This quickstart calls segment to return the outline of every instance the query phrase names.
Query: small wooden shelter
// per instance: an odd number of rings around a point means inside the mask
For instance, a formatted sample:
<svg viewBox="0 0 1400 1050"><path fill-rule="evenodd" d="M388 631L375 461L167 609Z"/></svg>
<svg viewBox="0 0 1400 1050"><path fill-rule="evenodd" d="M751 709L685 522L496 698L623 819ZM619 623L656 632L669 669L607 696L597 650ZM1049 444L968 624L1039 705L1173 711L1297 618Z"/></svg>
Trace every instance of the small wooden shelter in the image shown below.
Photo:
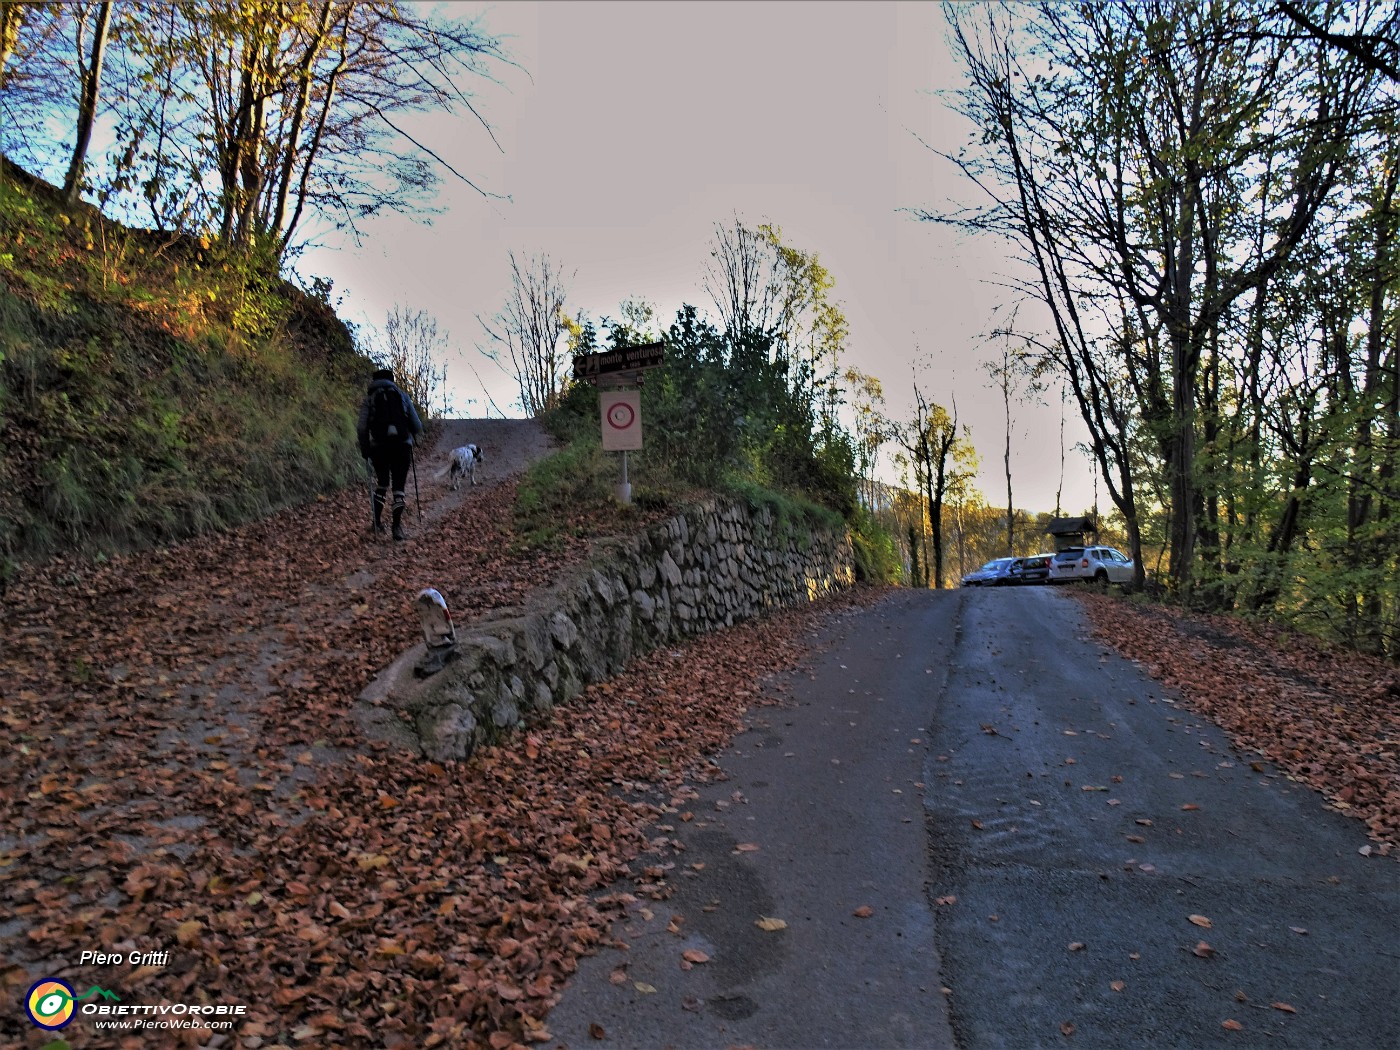
<svg viewBox="0 0 1400 1050"><path fill-rule="evenodd" d="M1055 550L1093 545L1098 543L1098 532L1095 520L1089 516L1052 518L1046 528L1046 534L1053 537Z"/></svg>

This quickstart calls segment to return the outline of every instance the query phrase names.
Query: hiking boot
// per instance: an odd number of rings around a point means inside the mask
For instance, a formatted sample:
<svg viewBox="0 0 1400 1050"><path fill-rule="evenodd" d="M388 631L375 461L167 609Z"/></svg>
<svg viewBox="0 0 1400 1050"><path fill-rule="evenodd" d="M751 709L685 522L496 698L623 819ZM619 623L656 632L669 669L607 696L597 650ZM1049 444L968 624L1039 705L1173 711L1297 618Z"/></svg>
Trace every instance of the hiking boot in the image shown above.
<svg viewBox="0 0 1400 1050"><path fill-rule="evenodd" d="M407 535L399 522L395 522L392 528L392 539L396 541L404 541L407 539Z"/></svg>

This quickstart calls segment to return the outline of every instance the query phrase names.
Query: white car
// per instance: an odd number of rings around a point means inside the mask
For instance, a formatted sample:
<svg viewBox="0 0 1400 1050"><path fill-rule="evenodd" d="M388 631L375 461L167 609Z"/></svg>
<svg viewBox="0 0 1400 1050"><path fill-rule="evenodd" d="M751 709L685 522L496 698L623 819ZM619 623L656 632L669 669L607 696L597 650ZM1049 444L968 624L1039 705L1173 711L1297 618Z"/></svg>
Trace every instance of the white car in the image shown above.
<svg viewBox="0 0 1400 1050"><path fill-rule="evenodd" d="M1090 547L1071 547L1056 552L1050 563L1049 582L1061 583L1079 580L1109 583L1129 584L1133 582L1135 567L1133 561L1113 547L1094 546Z"/></svg>

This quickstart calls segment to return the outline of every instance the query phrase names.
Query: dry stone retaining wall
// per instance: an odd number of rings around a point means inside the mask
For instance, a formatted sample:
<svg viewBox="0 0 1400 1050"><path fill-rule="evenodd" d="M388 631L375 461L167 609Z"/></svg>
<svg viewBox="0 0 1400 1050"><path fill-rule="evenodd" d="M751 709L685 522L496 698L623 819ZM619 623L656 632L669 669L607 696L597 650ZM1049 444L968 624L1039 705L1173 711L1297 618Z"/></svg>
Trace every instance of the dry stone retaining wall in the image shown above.
<svg viewBox="0 0 1400 1050"><path fill-rule="evenodd" d="M854 557L848 534L781 523L769 509L714 502L697 506L635 537L604 542L588 565L531 602L530 608L505 611L459 635L455 658L437 673L420 680L411 671L424 647L407 654L362 696L361 716L369 730L396 738L436 760L462 758L508 731L538 719L591 684L616 675L631 658L671 642L735 624L776 607L800 604L848 586L854 581Z"/></svg>

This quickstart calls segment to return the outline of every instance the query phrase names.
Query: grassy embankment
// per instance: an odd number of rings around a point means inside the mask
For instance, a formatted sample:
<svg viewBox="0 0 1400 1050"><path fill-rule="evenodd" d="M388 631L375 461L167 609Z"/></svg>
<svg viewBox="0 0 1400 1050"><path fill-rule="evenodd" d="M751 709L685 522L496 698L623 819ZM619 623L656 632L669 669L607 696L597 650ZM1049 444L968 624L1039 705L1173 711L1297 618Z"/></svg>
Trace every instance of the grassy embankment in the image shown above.
<svg viewBox="0 0 1400 1050"><path fill-rule="evenodd" d="M127 228L102 217L90 205L65 206L53 188L0 159L0 581L29 560L73 552L93 556L138 548L246 521L339 487L360 470L352 427L369 363L355 352L349 332L327 304L305 297L263 261L188 237Z"/></svg>

